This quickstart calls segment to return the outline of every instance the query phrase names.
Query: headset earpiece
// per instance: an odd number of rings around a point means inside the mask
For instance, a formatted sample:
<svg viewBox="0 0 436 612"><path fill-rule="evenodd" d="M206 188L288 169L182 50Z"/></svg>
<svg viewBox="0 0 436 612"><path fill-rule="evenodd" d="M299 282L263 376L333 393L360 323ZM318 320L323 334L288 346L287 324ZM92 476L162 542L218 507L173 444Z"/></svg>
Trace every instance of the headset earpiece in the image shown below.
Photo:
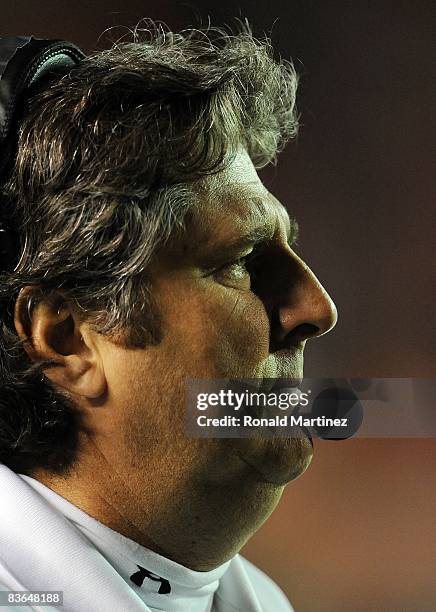
<svg viewBox="0 0 436 612"><path fill-rule="evenodd" d="M39 39L30 36L0 37L0 271L10 269L17 253L17 238L14 221L1 195L1 186L6 179L14 158L19 124L29 95L35 92L38 87L44 86L53 79L60 78L83 59L84 53L77 47L68 41Z"/></svg>

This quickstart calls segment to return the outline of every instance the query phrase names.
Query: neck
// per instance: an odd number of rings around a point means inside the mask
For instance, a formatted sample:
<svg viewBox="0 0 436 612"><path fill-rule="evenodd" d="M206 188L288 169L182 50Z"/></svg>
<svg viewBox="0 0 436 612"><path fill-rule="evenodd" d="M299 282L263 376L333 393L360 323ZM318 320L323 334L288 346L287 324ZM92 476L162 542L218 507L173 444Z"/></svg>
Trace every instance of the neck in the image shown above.
<svg viewBox="0 0 436 612"><path fill-rule="evenodd" d="M129 471L129 478L121 476L95 447L87 449L66 475L60 476L44 470L36 470L30 475L106 526L143 546L190 569L197 571L208 571L214 569L234 556L273 510L281 495L283 487L254 481L249 478L239 479L234 483L194 483L178 478L176 482L161 477L164 471L148 470L144 472ZM271 508L265 516L264 507Z"/></svg>

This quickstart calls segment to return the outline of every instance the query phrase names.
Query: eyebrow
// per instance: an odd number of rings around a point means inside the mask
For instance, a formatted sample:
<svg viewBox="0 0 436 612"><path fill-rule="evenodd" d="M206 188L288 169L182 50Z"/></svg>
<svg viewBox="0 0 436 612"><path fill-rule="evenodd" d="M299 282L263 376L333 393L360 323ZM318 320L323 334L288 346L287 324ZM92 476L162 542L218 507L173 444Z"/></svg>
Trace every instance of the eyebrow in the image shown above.
<svg viewBox="0 0 436 612"><path fill-rule="evenodd" d="M210 263L220 260L227 256L241 252L244 248L270 242L274 236L275 228L272 224L266 223L255 227L231 241L227 242L217 243L214 246L215 254L208 258ZM299 233L299 228L296 219L290 217L289 222L289 229L287 232L287 242L290 247L297 241Z"/></svg>
<svg viewBox="0 0 436 612"><path fill-rule="evenodd" d="M221 245L224 248L233 250L242 247L260 243L263 242L269 242L273 237L275 228L269 224L263 224L253 228L244 234L237 237L234 241ZM299 227L296 219L290 218L289 230L287 232L287 241L290 246L297 241L299 233Z"/></svg>

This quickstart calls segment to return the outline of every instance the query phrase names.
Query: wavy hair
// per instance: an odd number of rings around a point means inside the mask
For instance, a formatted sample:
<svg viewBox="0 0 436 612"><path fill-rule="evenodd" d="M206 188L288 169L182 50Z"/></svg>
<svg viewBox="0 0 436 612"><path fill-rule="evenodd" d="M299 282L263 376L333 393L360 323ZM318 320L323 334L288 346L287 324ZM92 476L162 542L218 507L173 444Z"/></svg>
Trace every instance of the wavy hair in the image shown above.
<svg viewBox="0 0 436 612"><path fill-rule="evenodd" d="M148 21L148 28L130 42L115 43L111 48L88 56L65 76L31 98L19 130L17 153L10 176L3 188L3 196L19 230L21 245L18 264L13 271L0 274L0 460L16 471L30 473L39 466L63 474L74 461L81 422L79 411L68 394L54 387L43 374L46 367L56 367L54 362L31 363L13 325L13 308L21 288L28 287L22 306L29 319L38 301L68 302L100 333L131 347L160 342L162 331L147 269L155 256L176 231L183 231L186 211L202 205L194 199L190 184L203 176L220 171L242 145L258 169L273 161L288 139L296 135L298 122L294 107L297 79L292 63L275 59L268 40L255 40L247 25L234 35L219 29L190 29L177 34Z"/></svg>

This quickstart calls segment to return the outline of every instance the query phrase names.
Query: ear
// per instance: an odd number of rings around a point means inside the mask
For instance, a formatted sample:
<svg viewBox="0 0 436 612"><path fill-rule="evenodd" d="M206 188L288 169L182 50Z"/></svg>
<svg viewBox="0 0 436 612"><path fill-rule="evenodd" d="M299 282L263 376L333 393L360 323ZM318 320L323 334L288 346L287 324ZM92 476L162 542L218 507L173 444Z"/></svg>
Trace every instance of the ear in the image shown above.
<svg viewBox="0 0 436 612"><path fill-rule="evenodd" d="M73 394L88 398L98 398L106 391L107 385L96 332L80 320L77 312L58 294L57 299L41 299L31 310L29 301L32 290L29 286L20 291L15 307L15 326L20 338L24 341L23 345L30 359L36 363L46 360L55 360L59 365L45 370L44 374L54 384L63 388Z"/></svg>

